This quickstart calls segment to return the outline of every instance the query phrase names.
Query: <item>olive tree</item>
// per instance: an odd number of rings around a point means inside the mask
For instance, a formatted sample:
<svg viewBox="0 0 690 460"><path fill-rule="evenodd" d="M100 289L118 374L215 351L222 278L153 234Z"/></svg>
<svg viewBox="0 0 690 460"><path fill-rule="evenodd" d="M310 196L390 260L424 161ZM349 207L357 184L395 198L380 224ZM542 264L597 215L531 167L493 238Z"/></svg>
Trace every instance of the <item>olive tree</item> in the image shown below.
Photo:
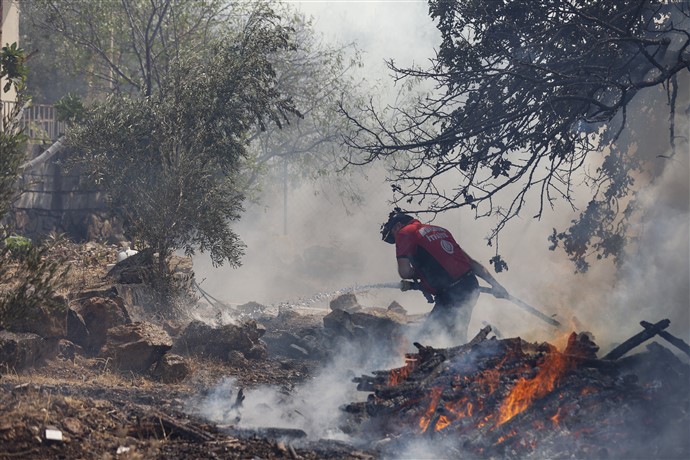
<svg viewBox="0 0 690 460"><path fill-rule="evenodd" d="M26 101L22 92L27 76L24 51L15 44L3 46L0 50L0 77L3 81L3 86L0 90L0 93L8 93L13 87L17 93L17 101L12 104L3 104L0 113L0 219L4 217L9 210L10 205L16 194L16 185L21 163L27 155L25 146L26 138L21 131L19 122L21 118L23 108Z"/></svg>
<svg viewBox="0 0 690 460"><path fill-rule="evenodd" d="M249 14L241 31L208 40L204 53L185 52L171 62L170 67L151 94L144 97L112 95L88 111L82 123L69 133L69 142L80 150L80 164L85 165L92 178L104 184L114 210L127 225L130 235L158 254L158 268L163 271L165 258L178 248L190 255L197 249L209 253L214 263L238 265L243 246L227 223L241 217L243 194L238 177L239 165L247 153L247 137L257 127L262 128L270 122L280 126L292 115L299 114L291 100L276 90L274 70L269 55L291 48L290 30L280 25L279 18L268 8L260 8Z"/></svg>

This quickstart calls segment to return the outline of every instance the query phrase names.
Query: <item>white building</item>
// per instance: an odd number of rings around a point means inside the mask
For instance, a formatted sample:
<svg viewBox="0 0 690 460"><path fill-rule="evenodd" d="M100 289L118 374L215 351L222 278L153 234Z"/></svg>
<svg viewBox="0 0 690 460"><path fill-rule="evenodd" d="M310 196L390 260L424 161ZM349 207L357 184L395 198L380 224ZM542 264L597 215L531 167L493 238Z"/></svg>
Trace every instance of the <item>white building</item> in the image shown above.
<svg viewBox="0 0 690 460"><path fill-rule="evenodd" d="M17 42L19 42L19 15L18 0L0 0L0 47ZM14 101L16 97L14 89L12 89L7 93L0 91L0 100L5 101ZM3 86L5 82L0 82Z"/></svg>

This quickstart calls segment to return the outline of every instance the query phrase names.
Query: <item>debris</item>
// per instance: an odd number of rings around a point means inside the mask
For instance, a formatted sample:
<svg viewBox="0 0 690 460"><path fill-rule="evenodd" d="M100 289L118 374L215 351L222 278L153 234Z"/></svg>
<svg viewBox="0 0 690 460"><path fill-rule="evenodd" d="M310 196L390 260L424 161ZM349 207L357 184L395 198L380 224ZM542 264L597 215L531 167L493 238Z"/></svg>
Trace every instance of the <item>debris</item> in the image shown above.
<svg viewBox="0 0 690 460"><path fill-rule="evenodd" d="M563 352L547 343L528 343L519 338L498 340L487 338L491 329L487 326L469 344L445 349L437 349L415 343L419 353L406 355L406 365L400 368L378 371L354 379L358 390L370 392L366 402L350 403L342 409L349 415L348 429L374 443L383 438L391 439L386 446L387 453L394 457L404 451L404 444L413 439L431 439L449 452L457 450L467 458L553 458L570 451L580 457L599 457L605 451L609 458L663 458L690 455L690 443L684 433L690 425L690 366L656 343L645 354L618 361L597 359L598 347L589 333L572 333Z"/></svg>
<svg viewBox="0 0 690 460"><path fill-rule="evenodd" d="M45 439L48 441L62 442L63 440L63 436L62 432L55 427L51 426L50 427L46 427L45 432Z"/></svg>

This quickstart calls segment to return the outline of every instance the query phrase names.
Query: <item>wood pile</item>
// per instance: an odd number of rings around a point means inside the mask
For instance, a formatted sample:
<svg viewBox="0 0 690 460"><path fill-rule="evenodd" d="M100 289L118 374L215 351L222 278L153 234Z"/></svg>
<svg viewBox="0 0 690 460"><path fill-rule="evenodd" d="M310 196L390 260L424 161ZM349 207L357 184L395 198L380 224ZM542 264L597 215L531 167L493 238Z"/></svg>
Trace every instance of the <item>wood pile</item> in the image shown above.
<svg viewBox="0 0 690 460"><path fill-rule="evenodd" d="M395 369L378 371L354 379L358 390L370 393L365 402L352 403L343 408L349 417L346 429L393 456L403 455L415 443L424 443L438 449L428 455L452 458L630 458L690 458L690 367L685 356L678 356L660 343L652 342L643 353L623 357L626 353L650 338L658 336L688 354L687 343L663 331L671 322L665 320L654 324L642 322L643 331L613 350L601 359L597 358L598 347L589 333L572 333L563 352L548 343L529 343L519 338L500 339L488 337L492 328L486 327L468 344L452 348L436 349L415 343L419 352L406 355L406 365Z"/></svg>

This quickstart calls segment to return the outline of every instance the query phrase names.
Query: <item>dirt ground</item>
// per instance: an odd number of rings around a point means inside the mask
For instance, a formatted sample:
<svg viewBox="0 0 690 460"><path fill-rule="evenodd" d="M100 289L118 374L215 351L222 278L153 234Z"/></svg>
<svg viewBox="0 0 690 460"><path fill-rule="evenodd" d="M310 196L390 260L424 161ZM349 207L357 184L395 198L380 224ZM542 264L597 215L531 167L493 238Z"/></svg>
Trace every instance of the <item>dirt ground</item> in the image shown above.
<svg viewBox="0 0 690 460"><path fill-rule="evenodd" d="M214 387L225 378L233 377L242 388L250 389L262 385L277 386L288 392L300 383L310 378L319 365L316 361L280 359L244 360L232 363L201 359L190 360L192 373L179 384L163 384L150 376L112 370L106 360L77 354L71 360L57 356L38 366L21 371L4 369L0 374L0 459L186 459L190 458L303 459L376 459L376 455L336 441L306 442L283 434L235 429L231 426L219 426L192 414L185 408L189 400ZM72 266L67 291L102 287L107 264L113 262L117 247L92 244L76 245L61 242L52 252L69 260ZM320 322L320 317L295 315L293 328Z"/></svg>
<svg viewBox="0 0 690 460"><path fill-rule="evenodd" d="M263 384L280 385L288 389L309 377L315 364L307 362L263 360L239 367L217 362L200 360L195 363L192 375L180 384L162 384L145 376L110 371L102 360L77 356L73 361L54 359L41 366L18 373L3 374L0 381L0 458L81 458L164 459L205 458L301 458L305 459L346 458L358 459L375 458L374 454L360 451L344 444L325 442L308 445L280 441L261 435L234 436L226 430L185 412L186 402L230 375L237 378L243 387L248 388ZM46 431L53 429L62 433L62 440L47 440Z"/></svg>

